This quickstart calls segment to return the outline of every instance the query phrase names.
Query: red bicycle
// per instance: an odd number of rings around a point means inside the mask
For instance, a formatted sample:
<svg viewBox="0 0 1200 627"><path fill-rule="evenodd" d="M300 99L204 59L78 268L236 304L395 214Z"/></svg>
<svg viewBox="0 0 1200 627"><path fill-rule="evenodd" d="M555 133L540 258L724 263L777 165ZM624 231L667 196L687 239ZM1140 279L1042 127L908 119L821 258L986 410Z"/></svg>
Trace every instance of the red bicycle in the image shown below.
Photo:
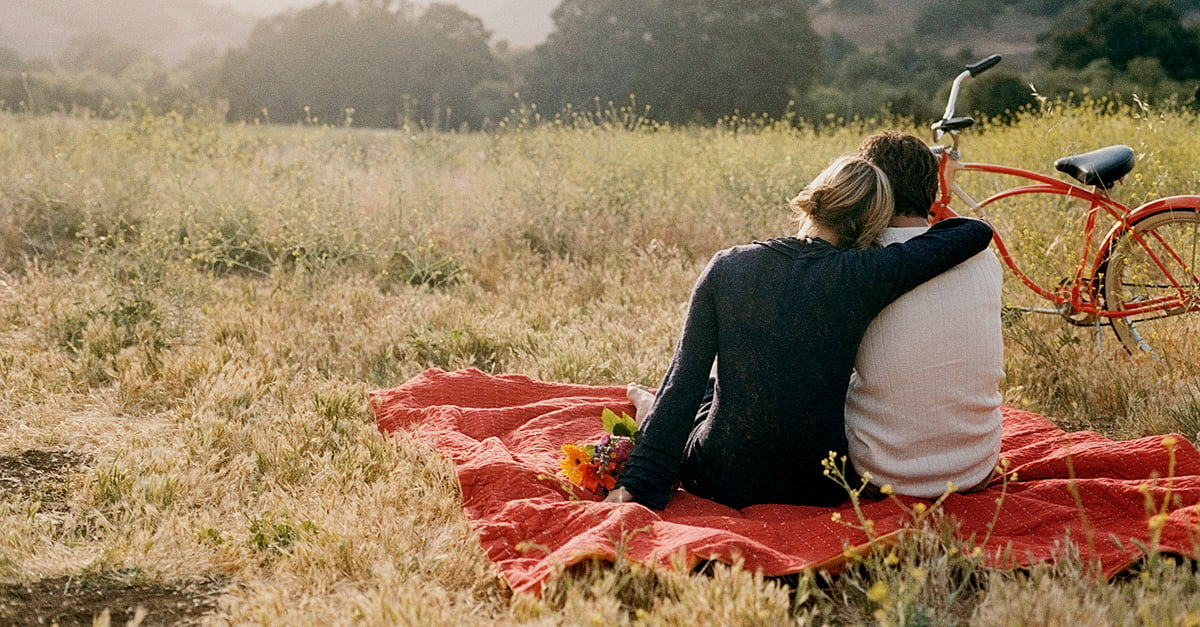
<svg viewBox="0 0 1200 627"><path fill-rule="evenodd" d="M1185 315L1200 311L1200 279L1197 275L1197 262L1200 257L1200 195L1181 195L1156 199L1131 209L1109 196L1112 189L1135 165L1133 148L1119 144L1058 159L1054 168L1075 180L1068 181L1016 167L961 161L961 132L975 124L973 118L954 115L961 84L1001 62L998 54L967 66L954 80L942 119L932 125L940 172L940 195L933 209L935 220L958 214L950 205L957 200L995 228L994 245L1000 258L1022 284L1052 307L1015 307L1024 311L1059 314L1072 324L1084 326L1110 326L1129 353L1152 355L1173 366L1196 360L1200 349L1200 316ZM1049 236L1043 223L1067 216L1081 219L1079 253L1066 252L1066 260L1049 270L1068 277L1057 281L1027 272L1005 241L1004 226L992 214L1014 214L1041 216L1041 222L1031 218L1021 230L1025 240L1042 242L1029 246L1043 253L1066 251L1061 235ZM983 178L993 181L982 200L976 200L958 184L960 175L989 174ZM1111 222L1102 236L1100 228Z"/></svg>

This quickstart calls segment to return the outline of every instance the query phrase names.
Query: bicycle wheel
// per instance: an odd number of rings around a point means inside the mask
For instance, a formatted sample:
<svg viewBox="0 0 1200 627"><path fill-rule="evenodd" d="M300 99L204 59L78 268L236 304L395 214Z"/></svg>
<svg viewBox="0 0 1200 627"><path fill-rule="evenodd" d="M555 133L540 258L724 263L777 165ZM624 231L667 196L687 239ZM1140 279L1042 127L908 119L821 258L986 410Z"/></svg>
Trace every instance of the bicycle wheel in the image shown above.
<svg viewBox="0 0 1200 627"><path fill-rule="evenodd" d="M1103 281L1104 302L1108 311L1129 311L1145 308L1150 310L1123 317L1111 318L1113 330L1130 354L1149 354L1172 367L1200 364L1200 263L1200 213L1192 209L1173 209L1139 220L1115 242L1109 254ZM1149 304L1162 303L1163 307L1152 309Z"/></svg>

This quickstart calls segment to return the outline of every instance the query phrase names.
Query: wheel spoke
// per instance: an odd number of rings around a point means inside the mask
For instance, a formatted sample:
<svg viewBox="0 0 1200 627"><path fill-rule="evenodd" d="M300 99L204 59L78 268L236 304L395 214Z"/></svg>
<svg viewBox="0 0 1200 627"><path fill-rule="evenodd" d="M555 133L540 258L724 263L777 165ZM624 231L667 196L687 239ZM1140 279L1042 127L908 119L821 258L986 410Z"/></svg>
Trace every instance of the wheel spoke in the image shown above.
<svg viewBox="0 0 1200 627"><path fill-rule="evenodd" d="M1200 316L1190 315L1198 310L1200 280L1196 273L1200 249L1200 213L1191 209L1166 212L1148 217L1138 222L1114 244L1106 265L1106 274L1103 279L1106 310L1126 314L1110 317L1115 334L1132 354L1149 354L1173 367L1191 367L1198 362L1197 342L1200 337Z"/></svg>

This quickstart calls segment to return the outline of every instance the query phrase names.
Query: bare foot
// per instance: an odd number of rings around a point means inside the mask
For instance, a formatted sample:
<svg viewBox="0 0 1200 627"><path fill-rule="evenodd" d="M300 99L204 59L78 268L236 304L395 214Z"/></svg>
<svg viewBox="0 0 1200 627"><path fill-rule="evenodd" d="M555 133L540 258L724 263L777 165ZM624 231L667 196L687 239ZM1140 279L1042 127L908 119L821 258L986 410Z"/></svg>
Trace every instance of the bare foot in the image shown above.
<svg viewBox="0 0 1200 627"><path fill-rule="evenodd" d="M653 405L655 398L655 393L649 388L643 385L635 383L629 383L627 386L627 397L634 405L636 409L635 422L640 426Z"/></svg>

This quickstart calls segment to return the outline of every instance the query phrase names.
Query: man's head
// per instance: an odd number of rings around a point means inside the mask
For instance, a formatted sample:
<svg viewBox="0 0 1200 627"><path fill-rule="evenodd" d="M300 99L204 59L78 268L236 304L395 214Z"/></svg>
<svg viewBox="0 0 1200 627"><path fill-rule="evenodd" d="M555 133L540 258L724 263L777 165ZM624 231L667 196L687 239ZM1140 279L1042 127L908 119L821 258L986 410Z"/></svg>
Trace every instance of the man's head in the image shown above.
<svg viewBox="0 0 1200 627"><path fill-rule="evenodd" d="M938 192L938 164L928 145L912 134L888 130L867 137L859 147L858 154L881 169L889 177L893 192L896 216L927 217Z"/></svg>

